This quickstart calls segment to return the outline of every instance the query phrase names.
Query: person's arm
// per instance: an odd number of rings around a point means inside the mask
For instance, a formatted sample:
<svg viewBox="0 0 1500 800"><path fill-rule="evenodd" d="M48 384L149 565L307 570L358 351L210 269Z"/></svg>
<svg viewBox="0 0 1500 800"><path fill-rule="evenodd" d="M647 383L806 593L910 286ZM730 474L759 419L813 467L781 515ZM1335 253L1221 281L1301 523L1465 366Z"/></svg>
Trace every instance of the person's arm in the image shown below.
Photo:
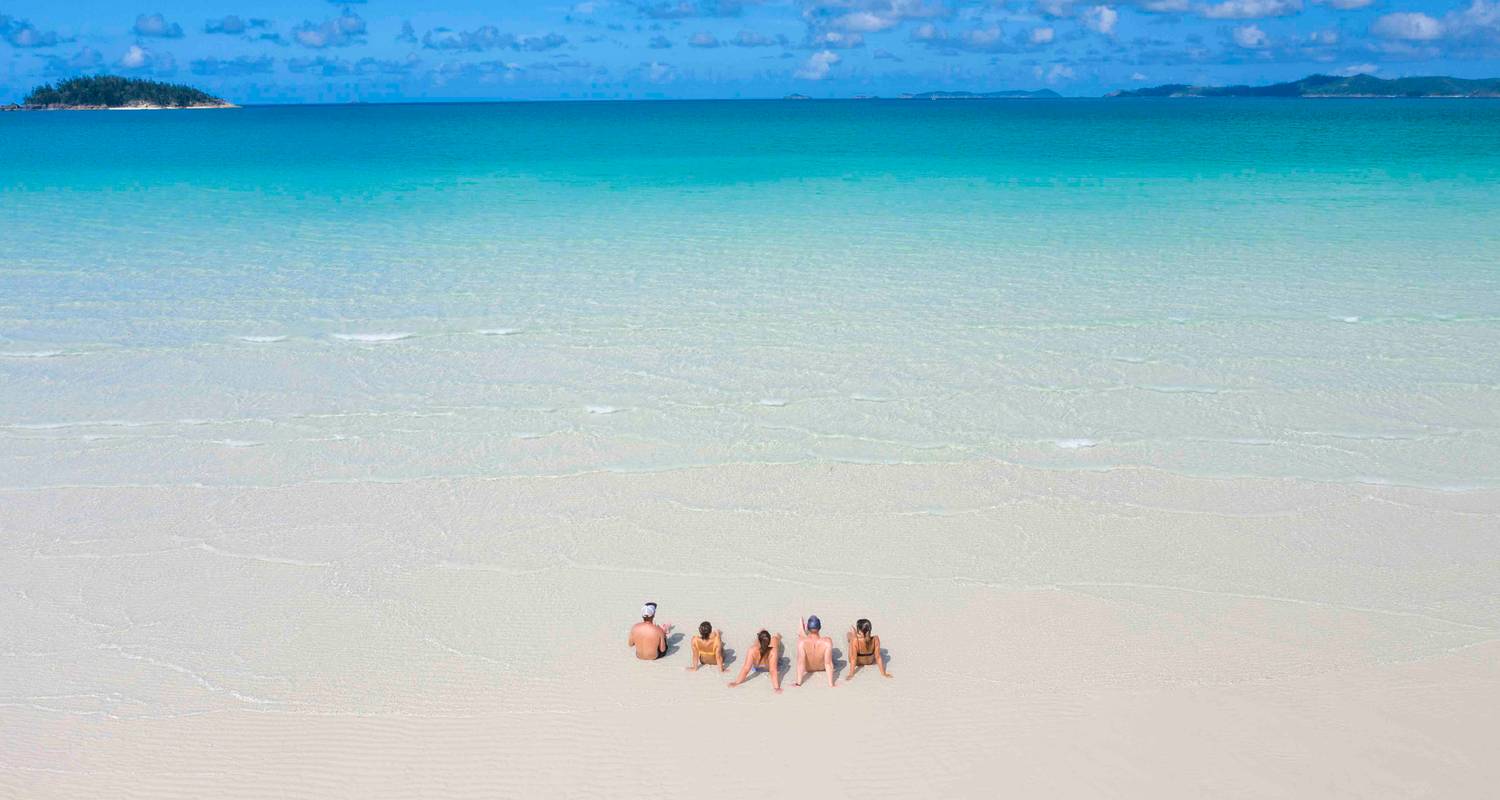
<svg viewBox="0 0 1500 800"><path fill-rule="evenodd" d="M628 636L627 643L627 647L635 647L634 636L634 628L633 626Z"/></svg>
<svg viewBox="0 0 1500 800"><path fill-rule="evenodd" d="M661 630L657 650L658 654L665 654L668 648L667 635L666 630Z"/></svg>
<svg viewBox="0 0 1500 800"><path fill-rule="evenodd" d="M716 664L721 672L725 671L724 658L724 650L721 631L715 630L712 639Z"/></svg>
<svg viewBox="0 0 1500 800"><path fill-rule="evenodd" d="M825 648L824 661L824 669L828 677L828 684L831 689L835 686L835 681L836 671L834 665L832 653L833 649L831 639Z"/></svg>
<svg viewBox="0 0 1500 800"><path fill-rule="evenodd" d="M690 652L690 665L684 668L689 671L696 671L700 666L700 660L697 648L694 645L690 640L689 648Z"/></svg>
<svg viewBox="0 0 1500 800"><path fill-rule="evenodd" d="M873 643L877 664L881 675L888 678L893 677L886 670L884 658L879 637L875 636L873 639Z"/></svg>
<svg viewBox="0 0 1500 800"><path fill-rule="evenodd" d="M780 694L782 691L780 680L780 666L781 640L779 634L773 638L772 650L770 654L769 671L771 681L773 689L773 693Z"/></svg>
<svg viewBox="0 0 1500 800"><path fill-rule="evenodd" d="M856 672L857 668L857 639L853 627L846 634L846 648L847 672L845 678L846 681L852 679Z"/></svg>
<svg viewBox="0 0 1500 800"><path fill-rule="evenodd" d="M752 659L750 656L751 650L747 650L744 658L741 659L742 665L738 678L727 685L732 688L736 687L745 681L751 669Z"/></svg>
<svg viewBox="0 0 1500 800"><path fill-rule="evenodd" d="M795 670L796 676L794 686L800 687L803 682L805 674L806 644L806 639L800 639L797 646L795 661Z"/></svg>

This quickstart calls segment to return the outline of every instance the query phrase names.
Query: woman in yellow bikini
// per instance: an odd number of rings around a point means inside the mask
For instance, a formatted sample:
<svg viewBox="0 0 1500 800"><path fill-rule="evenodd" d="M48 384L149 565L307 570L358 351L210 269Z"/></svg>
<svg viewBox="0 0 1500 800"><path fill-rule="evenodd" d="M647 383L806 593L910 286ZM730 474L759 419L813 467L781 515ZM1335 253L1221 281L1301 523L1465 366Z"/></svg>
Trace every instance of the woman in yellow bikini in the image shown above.
<svg viewBox="0 0 1500 800"><path fill-rule="evenodd" d="M848 651L847 649L848 669L845 680L851 680L860 666L877 665L882 676L889 678L893 676L886 671L884 657L879 636L873 635L871 622L867 619L859 619L847 634Z"/></svg>
<svg viewBox="0 0 1500 800"><path fill-rule="evenodd" d="M695 671L704 664L711 663L716 664L721 672L725 671L723 651L722 635L720 631L714 629L710 622L704 620L698 628L698 636L693 638L690 642L690 651L691 665L685 669Z"/></svg>

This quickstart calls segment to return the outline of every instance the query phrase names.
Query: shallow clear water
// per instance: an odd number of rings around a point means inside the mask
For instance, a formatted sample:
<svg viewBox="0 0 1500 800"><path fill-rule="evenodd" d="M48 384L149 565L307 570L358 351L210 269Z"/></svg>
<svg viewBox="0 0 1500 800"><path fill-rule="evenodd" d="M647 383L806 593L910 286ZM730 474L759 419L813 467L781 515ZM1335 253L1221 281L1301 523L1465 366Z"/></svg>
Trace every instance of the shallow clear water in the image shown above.
<svg viewBox="0 0 1500 800"><path fill-rule="evenodd" d="M1455 101L1098 101L1042 102L676 102L254 108L220 112L0 114L0 231L0 485L243 484L649 469L744 461L1002 461L1067 469L1142 464L1189 474L1275 476L1462 487L1500 484L1500 103Z"/></svg>

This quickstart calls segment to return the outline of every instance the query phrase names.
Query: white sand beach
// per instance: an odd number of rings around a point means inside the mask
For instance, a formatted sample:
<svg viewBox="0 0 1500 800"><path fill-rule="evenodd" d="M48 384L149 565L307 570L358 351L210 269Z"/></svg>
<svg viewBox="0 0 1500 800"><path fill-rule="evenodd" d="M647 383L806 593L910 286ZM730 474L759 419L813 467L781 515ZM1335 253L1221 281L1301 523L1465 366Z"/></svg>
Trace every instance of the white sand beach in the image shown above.
<svg viewBox="0 0 1500 800"><path fill-rule="evenodd" d="M725 466L652 473L300 485L283 488L125 487L7 490L0 497L0 612L8 620L0 647L0 797L363 797L702 796L702 780L732 798L798 785L840 796L1485 797L1499 781L1500 701L1500 564L1493 552L1500 494L1266 480L1187 478L1144 469L1063 471L972 464ZM775 697L763 675L732 691L711 668L689 675L680 645L662 662L636 662L623 643L636 608L649 598L683 630L709 618L738 652L762 625L791 637L798 614L819 613L836 637L857 616L871 617L889 652L892 680L868 670L830 690L820 678Z"/></svg>

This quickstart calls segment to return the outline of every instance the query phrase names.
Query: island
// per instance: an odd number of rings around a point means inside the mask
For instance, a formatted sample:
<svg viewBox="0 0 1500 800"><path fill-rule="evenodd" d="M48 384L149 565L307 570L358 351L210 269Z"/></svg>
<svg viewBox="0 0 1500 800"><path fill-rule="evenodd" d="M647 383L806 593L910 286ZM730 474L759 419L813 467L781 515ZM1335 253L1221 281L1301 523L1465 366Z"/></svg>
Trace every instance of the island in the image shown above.
<svg viewBox="0 0 1500 800"><path fill-rule="evenodd" d="M25 97L21 104L8 106L4 110L80 110L211 109L236 108L233 104L189 86L109 75L78 77L37 87Z"/></svg>
<svg viewBox="0 0 1500 800"><path fill-rule="evenodd" d="M1465 79L1442 76L1414 77L1383 79L1367 74L1348 76L1313 75L1296 81L1260 86L1196 86L1184 84L1170 84L1140 89L1113 92L1106 97L1133 98L1263 97L1324 98L1500 98L1500 79Z"/></svg>
<svg viewBox="0 0 1500 800"><path fill-rule="evenodd" d="M901 99L933 100L970 99L982 100L987 99L1060 99L1061 95L1049 88L1039 90L1003 90L979 93L963 91L933 91L911 94L900 94Z"/></svg>

